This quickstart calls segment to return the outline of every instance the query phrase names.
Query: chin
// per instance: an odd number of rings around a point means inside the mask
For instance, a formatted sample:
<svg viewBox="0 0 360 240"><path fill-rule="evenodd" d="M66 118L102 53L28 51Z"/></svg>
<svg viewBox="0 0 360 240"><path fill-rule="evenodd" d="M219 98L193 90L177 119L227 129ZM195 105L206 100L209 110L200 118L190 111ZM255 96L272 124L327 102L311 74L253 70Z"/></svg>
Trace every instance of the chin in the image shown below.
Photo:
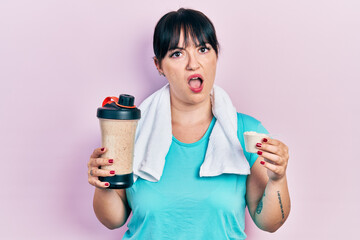
<svg viewBox="0 0 360 240"><path fill-rule="evenodd" d="M210 97L210 91L205 91L205 88L202 92L194 94L191 94L190 98L189 96L190 101L194 104L197 104L205 101L209 99Z"/></svg>

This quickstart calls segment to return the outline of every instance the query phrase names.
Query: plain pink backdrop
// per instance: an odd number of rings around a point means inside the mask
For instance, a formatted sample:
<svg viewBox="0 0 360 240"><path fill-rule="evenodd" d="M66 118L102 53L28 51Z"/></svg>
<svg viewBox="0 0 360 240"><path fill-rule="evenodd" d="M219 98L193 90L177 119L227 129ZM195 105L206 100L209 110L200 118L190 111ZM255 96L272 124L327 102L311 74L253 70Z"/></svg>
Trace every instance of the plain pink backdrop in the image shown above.
<svg viewBox="0 0 360 240"><path fill-rule="evenodd" d="M1 91L0 98L2 171L1 169L0 239L38 239L71 240L120 239L126 227L111 232L99 223L92 210L93 187L87 183L87 162L92 150L100 145L100 136L96 110L105 96L126 93L135 95L137 104L167 82L158 75L152 61L152 33L157 20L168 11L188 6L203 11L214 22L221 46L216 83L228 92L238 110L259 119L270 132L289 146L291 155L287 171L292 203L291 214L283 227L273 234L258 230L247 215L246 229L249 239L292 240L313 239L357 239L360 211L359 203L360 192L358 176L360 164L357 145L360 117L359 99L360 61L360 2L356 0L250 1L147 1L41 0L29 1L1 0L0 5L0 69Z"/></svg>

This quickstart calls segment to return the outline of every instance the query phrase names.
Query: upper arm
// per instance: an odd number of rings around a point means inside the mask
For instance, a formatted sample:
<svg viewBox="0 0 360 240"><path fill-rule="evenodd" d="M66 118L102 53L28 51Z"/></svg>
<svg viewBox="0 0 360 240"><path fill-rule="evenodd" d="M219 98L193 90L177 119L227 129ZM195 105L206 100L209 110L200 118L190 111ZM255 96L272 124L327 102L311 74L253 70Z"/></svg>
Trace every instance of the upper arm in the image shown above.
<svg viewBox="0 0 360 240"><path fill-rule="evenodd" d="M243 149L244 149L244 154L248 161L251 168L251 174L247 176L246 195L246 199L250 215L253 217L257 206L264 192L266 185L268 181L267 171L260 163L264 158L255 153L249 153L245 151L245 149L243 133L247 131L255 131L255 132L268 134L269 133L264 127L261 122L254 118L246 114L238 113L238 137Z"/></svg>
<svg viewBox="0 0 360 240"><path fill-rule="evenodd" d="M125 214L126 220L129 216L131 211L131 209L128 203L126 194L126 190L124 189L117 189L114 191L116 191L124 205L126 211Z"/></svg>
<svg viewBox="0 0 360 240"><path fill-rule="evenodd" d="M260 200L261 199L265 189L268 181L267 170L260 163L260 161L263 161L263 157L259 156L253 165L251 169L251 174L247 176L246 189L246 200L249 212L252 218L254 219L254 217L255 211Z"/></svg>

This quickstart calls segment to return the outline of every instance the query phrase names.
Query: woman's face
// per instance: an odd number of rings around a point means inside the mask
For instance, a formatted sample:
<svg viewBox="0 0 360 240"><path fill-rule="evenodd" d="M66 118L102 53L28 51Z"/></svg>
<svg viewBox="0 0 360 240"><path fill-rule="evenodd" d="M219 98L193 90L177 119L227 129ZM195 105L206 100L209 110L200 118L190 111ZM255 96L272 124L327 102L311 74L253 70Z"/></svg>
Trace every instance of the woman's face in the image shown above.
<svg viewBox="0 0 360 240"><path fill-rule="evenodd" d="M170 91L173 101L175 99L180 101L183 103L193 105L204 101L205 100L209 100L210 93L214 83L216 71L217 57L215 50L208 43L204 46L195 45L190 36L187 38L188 43L186 47L185 46L183 33L181 33L178 45L175 49L170 49L162 60L161 65L156 61L154 61L159 71L165 75L169 82L170 86Z"/></svg>

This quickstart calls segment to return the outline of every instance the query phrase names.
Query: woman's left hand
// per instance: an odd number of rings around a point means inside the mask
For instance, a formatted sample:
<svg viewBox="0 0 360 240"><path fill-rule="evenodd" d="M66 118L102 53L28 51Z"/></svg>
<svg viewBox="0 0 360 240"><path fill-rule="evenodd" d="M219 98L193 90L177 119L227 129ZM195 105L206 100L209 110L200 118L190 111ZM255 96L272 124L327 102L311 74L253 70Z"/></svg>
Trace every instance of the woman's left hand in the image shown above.
<svg viewBox="0 0 360 240"><path fill-rule="evenodd" d="M269 138L264 138L261 143L256 145L259 150L258 155L263 157L265 161L259 162L268 170L267 173L270 180L275 181L282 179L286 174L286 170L288 162L289 157L288 148L285 144L278 140Z"/></svg>

